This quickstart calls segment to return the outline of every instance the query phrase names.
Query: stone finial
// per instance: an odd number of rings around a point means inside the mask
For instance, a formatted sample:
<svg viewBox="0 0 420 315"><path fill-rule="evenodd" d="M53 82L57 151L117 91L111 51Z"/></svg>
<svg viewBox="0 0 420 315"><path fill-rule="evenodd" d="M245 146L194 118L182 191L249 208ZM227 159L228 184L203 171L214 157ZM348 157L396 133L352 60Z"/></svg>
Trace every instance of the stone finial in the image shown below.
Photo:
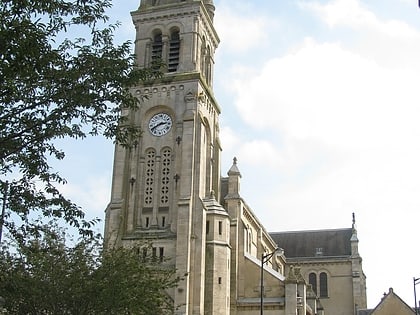
<svg viewBox="0 0 420 315"><path fill-rule="evenodd" d="M233 164L228 172L229 177L230 176L234 175L238 175L240 178L241 176L240 172L237 166L237 159L235 156L233 159Z"/></svg>
<svg viewBox="0 0 420 315"><path fill-rule="evenodd" d="M356 225L355 213L353 211L352 216L352 235L350 240L353 242L358 242L357 232Z"/></svg>
<svg viewBox="0 0 420 315"><path fill-rule="evenodd" d="M353 211L352 216L352 228L355 229L356 225L355 213Z"/></svg>

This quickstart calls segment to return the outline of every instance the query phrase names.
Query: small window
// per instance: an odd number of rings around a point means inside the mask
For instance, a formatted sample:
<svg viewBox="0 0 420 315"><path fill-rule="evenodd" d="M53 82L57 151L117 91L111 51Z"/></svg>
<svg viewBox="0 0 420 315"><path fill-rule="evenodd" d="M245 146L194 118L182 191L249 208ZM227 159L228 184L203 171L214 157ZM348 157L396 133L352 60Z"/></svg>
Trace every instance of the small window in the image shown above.
<svg viewBox="0 0 420 315"><path fill-rule="evenodd" d="M206 224L206 234L210 233L209 232L209 227L210 223L207 219Z"/></svg>
<svg viewBox="0 0 420 315"><path fill-rule="evenodd" d="M161 223L162 221L162 227L165 227L166 225L166 217L164 216L163 215L162 219Z"/></svg>
<svg viewBox="0 0 420 315"><path fill-rule="evenodd" d="M249 234L248 229L249 227L247 226L244 231L244 235L245 239L244 244L245 250L246 252L250 252L248 244L249 244Z"/></svg>
<svg viewBox="0 0 420 315"><path fill-rule="evenodd" d="M328 281L327 274L324 272L323 271L320 275L320 297L328 297Z"/></svg>
<svg viewBox="0 0 420 315"><path fill-rule="evenodd" d="M143 262L146 262L147 258L147 248L143 248L142 253Z"/></svg>
<svg viewBox="0 0 420 315"><path fill-rule="evenodd" d="M222 225L223 227L222 223L224 222L220 221L219 222L218 226L219 228L219 235L222 235Z"/></svg>
<svg viewBox="0 0 420 315"><path fill-rule="evenodd" d="M163 262L164 256L164 247L160 247L159 250L159 261L162 262Z"/></svg>
<svg viewBox="0 0 420 315"><path fill-rule="evenodd" d="M156 259L157 255L157 248L153 247L152 250L152 258L155 259Z"/></svg>
<svg viewBox="0 0 420 315"><path fill-rule="evenodd" d="M314 273L310 273L309 276L309 284L311 284L312 288L316 295L317 293L317 275Z"/></svg>
<svg viewBox="0 0 420 315"><path fill-rule="evenodd" d="M212 72L211 57L210 46L208 46L206 51L205 62L205 75L206 81L209 85L211 81Z"/></svg>
<svg viewBox="0 0 420 315"><path fill-rule="evenodd" d="M222 284L222 277L218 277L218 284Z"/></svg>
<svg viewBox="0 0 420 315"><path fill-rule="evenodd" d="M150 221L149 217L146 217L145 220L145 226L147 229L150 225Z"/></svg>

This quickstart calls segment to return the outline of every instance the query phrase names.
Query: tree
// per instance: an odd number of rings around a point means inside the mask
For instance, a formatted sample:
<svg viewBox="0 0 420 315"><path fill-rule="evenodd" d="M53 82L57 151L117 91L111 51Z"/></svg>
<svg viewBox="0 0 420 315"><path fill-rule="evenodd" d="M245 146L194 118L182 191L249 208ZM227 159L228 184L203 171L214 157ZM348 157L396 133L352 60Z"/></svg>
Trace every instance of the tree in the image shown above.
<svg viewBox="0 0 420 315"><path fill-rule="evenodd" d="M85 220L83 211L60 192L59 186L66 180L50 166L51 159L63 159L65 154L57 145L57 140L66 137L80 139L93 135L103 135L127 146L133 145L141 130L135 128L121 112L136 110L141 100L129 90L140 81L147 81L160 76L159 67L140 69L134 66L134 57L130 52L130 42L114 45L113 33L118 24L105 25L109 20L105 12L111 5L111 0L79 0L75 1L57 0L3 0L0 5L0 185L2 195L8 194L8 212L3 223L16 237L22 237L39 226L31 218L39 216L61 218L84 233L91 233L90 227L94 222ZM80 33L88 35L84 38L73 36Z"/></svg>
<svg viewBox="0 0 420 315"><path fill-rule="evenodd" d="M51 315L75 314L80 315L130 314L134 315L169 314L173 313L173 302L166 292L166 290L177 285L178 280L175 275L175 270L164 266L151 255L143 255L143 249L140 256L137 249L127 249L121 248L101 253L101 246L98 238L84 238L73 246L66 245L65 235L59 229L46 227L41 238L33 237L17 245L15 252L5 251L0 252L0 295L5 298L8 314Z"/></svg>

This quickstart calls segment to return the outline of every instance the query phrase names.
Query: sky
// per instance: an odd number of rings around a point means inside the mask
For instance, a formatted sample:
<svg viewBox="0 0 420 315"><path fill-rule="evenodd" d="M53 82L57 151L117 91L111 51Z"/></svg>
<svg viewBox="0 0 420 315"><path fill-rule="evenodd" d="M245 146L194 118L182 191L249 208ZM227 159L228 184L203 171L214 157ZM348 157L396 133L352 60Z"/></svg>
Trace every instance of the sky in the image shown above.
<svg viewBox="0 0 420 315"><path fill-rule="evenodd" d="M355 212L359 241L359 251L363 258L363 268L367 277L368 307L375 307L390 287L409 305L414 306L413 277L420 277L420 32L420 9L416 0L215 0L216 10L215 23L221 42L216 53L214 92L221 109L222 175L226 176L235 156L242 175L241 194L268 231L349 228ZM92 216L104 217L104 211L110 198L113 151L112 143L99 137L82 142L67 142L67 156L61 167L69 182L63 189ZM138 9L140 0L113 0L114 8L108 12L112 20L122 22L116 34L117 41L134 40L135 32L129 12Z"/></svg>

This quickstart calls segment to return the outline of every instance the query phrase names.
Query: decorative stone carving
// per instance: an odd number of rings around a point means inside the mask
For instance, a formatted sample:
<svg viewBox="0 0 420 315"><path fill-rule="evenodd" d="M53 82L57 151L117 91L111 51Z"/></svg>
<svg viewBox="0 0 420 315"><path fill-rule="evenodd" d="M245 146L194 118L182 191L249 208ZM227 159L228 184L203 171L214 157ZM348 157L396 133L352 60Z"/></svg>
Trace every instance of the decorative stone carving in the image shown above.
<svg viewBox="0 0 420 315"><path fill-rule="evenodd" d="M193 92L189 91L185 96L184 98L186 103L190 102L192 102L196 101L197 97L196 96Z"/></svg>

